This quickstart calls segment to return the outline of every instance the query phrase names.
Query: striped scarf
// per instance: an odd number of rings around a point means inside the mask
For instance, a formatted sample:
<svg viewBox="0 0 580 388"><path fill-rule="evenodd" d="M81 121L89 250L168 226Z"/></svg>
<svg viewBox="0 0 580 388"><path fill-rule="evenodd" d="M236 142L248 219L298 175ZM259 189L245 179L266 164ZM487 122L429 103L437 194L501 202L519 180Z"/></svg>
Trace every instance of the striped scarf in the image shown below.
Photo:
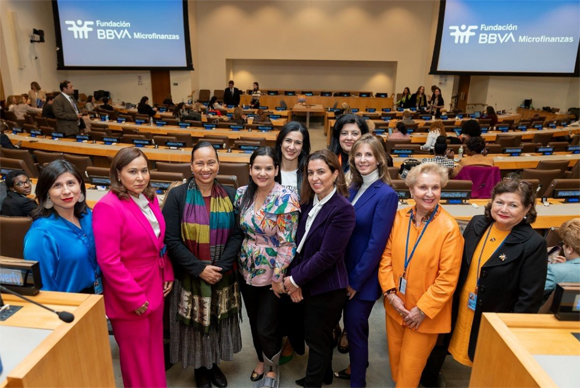
<svg viewBox="0 0 580 388"><path fill-rule="evenodd" d="M226 244L235 226L234 208L226 190L215 181L211 192L209 217L202 195L195 182L195 178L189 181L181 227L182 240L195 257L205 264L214 264L220 259ZM188 275L182 280L182 289L178 312L178 319L187 325L191 325L205 333L209 333L210 325L214 325L239 313L241 300L234 269L222 274L222 279L213 286L198 278Z"/></svg>

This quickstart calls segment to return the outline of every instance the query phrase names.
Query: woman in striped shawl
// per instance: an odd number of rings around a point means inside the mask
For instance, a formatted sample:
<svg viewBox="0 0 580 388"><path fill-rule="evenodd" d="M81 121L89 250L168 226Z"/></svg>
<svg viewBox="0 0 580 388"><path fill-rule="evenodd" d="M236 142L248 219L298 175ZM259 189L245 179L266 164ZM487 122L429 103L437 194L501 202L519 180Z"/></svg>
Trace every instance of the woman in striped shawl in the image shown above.
<svg viewBox="0 0 580 388"><path fill-rule="evenodd" d="M244 237L235 220L234 204L235 191L229 187L221 186L215 179L219 170L218 154L209 142L200 142L192 150L191 167L194 177L184 184L170 191L165 200L163 211L167 226L165 241L175 270L176 281L170 303L171 363L181 361L184 368L192 364L195 369L195 379L197 387L227 387L226 377L218 366L220 360L229 361L233 359L233 354L241 351L241 337L239 325L239 316L241 305L240 292L236 281L237 257Z"/></svg>

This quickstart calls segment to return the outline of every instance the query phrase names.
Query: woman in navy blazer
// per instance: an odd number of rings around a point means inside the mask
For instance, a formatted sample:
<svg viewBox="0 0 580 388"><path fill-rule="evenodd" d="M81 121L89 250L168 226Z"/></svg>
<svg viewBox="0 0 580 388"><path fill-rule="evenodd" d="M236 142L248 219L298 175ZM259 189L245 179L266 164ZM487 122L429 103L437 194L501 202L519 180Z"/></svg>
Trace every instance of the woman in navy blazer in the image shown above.
<svg viewBox="0 0 580 388"><path fill-rule="evenodd" d="M303 325L305 340L310 349L306 377L297 381L298 385L309 387L321 387L323 378L328 381L327 368L332 379L331 361L333 344L332 333L344 305L348 278L344 257L345 250L355 225L355 210L346 198L348 194L341 166L336 156L328 150L319 150L308 156L306 167L307 180L302 182L301 203L301 216L297 234L297 253L284 280L284 287L293 302L297 303L295 316L297 324Z"/></svg>
<svg viewBox="0 0 580 388"><path fill-rule="evenodd" d="M378 280L378 267L392 227L398 204L398 196L390 186L384 147L376 137L367 133L353 145L349 157L350 169L353 178L350 188L350 201L354 207L356 215L356 225L346 250L345 260L348 273L349 285L347 289L348 300L345 307L345 328L349 335L350 367L342 371L335 373L336 377L350 379L350 387L366 387L366 372L368 361L368 345L369 327L368 320L374 304L381 294L381 290Z"/></svg>

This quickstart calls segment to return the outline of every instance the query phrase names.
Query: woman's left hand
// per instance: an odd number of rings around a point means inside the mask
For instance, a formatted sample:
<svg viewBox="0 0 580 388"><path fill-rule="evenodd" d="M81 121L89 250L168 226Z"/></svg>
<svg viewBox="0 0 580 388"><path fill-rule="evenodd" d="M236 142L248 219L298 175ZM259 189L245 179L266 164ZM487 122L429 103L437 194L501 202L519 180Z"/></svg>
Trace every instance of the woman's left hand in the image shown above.
<svg viewBox="0 0 580 388"><path fill-rule="evenodd" d="M290 295L298 289L299 288L295 287L289 277L285 277L284 280L284 287L288 294Z"/></svg>
<svg viewBox="0 0 580 388"><path fill-rule="evenodd" d="M357 291L352 288L353 287L347 286L347 295L350 301L351 300L354 298L354 297Z"/></svg>
<svg viewBox="0 0 580 388"><path fill-rule="evenodd" d="M284 294L285 293L285 289L283 283L284 282L272 282L272 288L271 288L276 296L279 298L280 298L280 294Z"/></svg>
<svg viewBox="0 0 580 388"><path fill-rule="evenodd" d="M410 310L408 315L405 317L403 321L404 325L411 329L417 330L425 318L425 314L421 312L419 308L415 306Z"/></svg>
<svg viewBox="0 0 580 388"><path fill-rule="evenodd" d="M173 281L166 281L168 282L164 282L163 292L163 296L165 297L171 292L173 285Z"/></svg>

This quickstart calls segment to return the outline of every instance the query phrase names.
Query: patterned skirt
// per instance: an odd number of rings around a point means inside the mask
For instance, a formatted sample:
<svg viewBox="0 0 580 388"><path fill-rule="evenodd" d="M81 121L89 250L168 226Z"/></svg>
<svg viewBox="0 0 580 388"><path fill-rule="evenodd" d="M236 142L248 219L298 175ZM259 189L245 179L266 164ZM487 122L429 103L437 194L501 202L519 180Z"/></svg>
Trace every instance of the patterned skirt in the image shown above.
<svg viewBox="0 0 580 388"><path fill-rule="evenodd" d="M182 289L180 281L176 279L174 283L170 304L169 316L170 326L170 363L181 361L184 369L191 365L196 369L203 367L210 368L215 364L219 364L221 360L226 361L233 361L233 355L241 351L242 343L239 321L239 314L234 314L230 317L221 320L220 325L211 325L209 333L205 334L192 326L185 325L177 319Z"/></svg>

